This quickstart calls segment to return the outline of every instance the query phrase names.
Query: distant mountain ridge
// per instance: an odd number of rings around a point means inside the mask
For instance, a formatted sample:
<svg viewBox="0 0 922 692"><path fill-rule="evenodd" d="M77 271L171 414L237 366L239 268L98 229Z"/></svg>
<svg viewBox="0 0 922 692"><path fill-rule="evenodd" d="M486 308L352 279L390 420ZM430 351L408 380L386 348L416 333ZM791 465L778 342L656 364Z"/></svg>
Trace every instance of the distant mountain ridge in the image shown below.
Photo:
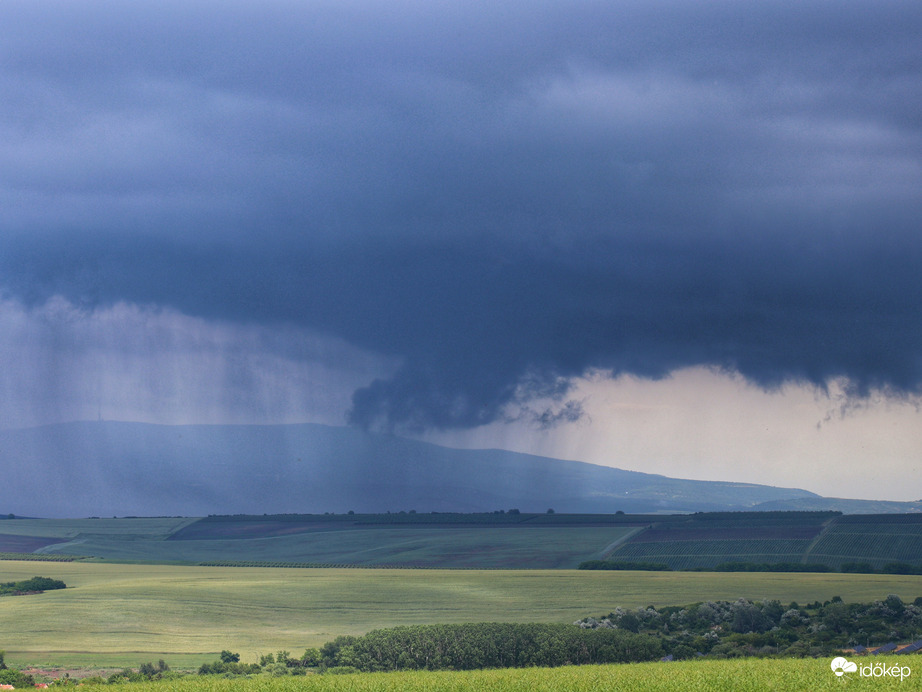
<svg viewBox="0 0 922 692"><path fill-rule="evenodd" d="M349 428L310 424L265 426L235 425L171 426L120 422L85 422L0 431L0 512L21 515L53 517L112 516L201 516L210 514L267 513L379 512L408 510L469 512L516 508L526 511L590 512L681 512L747 509L791 501L808 502L823 499L809 491L752 484L687 480L500 450L462 450Z"/></svg>

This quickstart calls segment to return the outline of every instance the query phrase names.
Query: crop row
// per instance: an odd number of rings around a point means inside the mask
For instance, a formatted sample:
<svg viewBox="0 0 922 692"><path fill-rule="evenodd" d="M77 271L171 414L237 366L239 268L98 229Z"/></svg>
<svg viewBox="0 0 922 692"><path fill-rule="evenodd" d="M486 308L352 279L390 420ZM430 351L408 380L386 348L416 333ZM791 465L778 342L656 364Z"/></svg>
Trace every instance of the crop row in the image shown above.
<svg viewBox="0 0 922 692"><path fill-rule="evenodd" d="M905 514L896 514L868 515L864 514L844 515L836 520L835 525L838 529L848 525L860 525L889 526L898 525L902 528L913 526L922 527L922 513L907 513Z"/></svg>
<svg viewBox="0 0 922 692"><path fill-rule="evenodd" d="M81 556L56 554L42 554L26 553L0 552L0 560L32 561L53 562L71 562L76 560L85 559Z"/></svg>
<svg viewBox="0 0 922 692"><path fill-rule="evenodd" d="M900 534L922 536L922 524L884 523L886 522L868 522L866 523L861 523L837 524L830 528L830 532L840 534L852 535L855 534L873 534L877 535Z"/></svg>
<svg viewBox="0 0 922 692"><path fill-rule="evenodd" d="M830 519L840 517L839 512L816 511L763 512L716 512L687 515L676 515L672 517L660 517L656 525L661 526L668 524L675 526L716 527L795 526L820 526Z"/></svg>
<svg viewBox="0 0 922 692"><path fill-rule="evenodd" d="M721 540L804 540L816 538L822 528L816 525L796 526L791 525L780 526L731 527L698 525L673 527L668 526L649 529L636 536L632 542L706 541Z"/></svg>
<svg viewBox="0 0 922 692"><path fill-rule="evenodd" d="M922 536L909 534L863 534L834 532L823 536L810 553L810 559L830 562L867 561L878 566L883 563L895 561L917 563L922 559Z"/></svg>
<svg viewBox="0 0 922 692"><path fill-rule="evenodd" d="M629 543L623 546L610 556L611 560L647 561L667 564L674 569L687 569L697 567L712 567L725 562L741 561L758 563L787 562L799 562L810 543L808 540L782 540L759 539L755 540L731 540Z"/></svg>

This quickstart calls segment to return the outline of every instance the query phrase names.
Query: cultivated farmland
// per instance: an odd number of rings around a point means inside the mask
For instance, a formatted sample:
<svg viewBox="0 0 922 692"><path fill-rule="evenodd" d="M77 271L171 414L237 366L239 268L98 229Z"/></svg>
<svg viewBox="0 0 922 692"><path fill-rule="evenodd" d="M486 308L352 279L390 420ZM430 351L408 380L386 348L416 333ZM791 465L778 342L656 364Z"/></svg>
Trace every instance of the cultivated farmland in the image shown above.
<svg viewBox="0 0 922 692"><path fill-rule="evenodd" d="M849 562L867 562L876 568L891 562L919 563L922 558L922 515L911 514L907 515L850 515L841 517L833 521L809 553L809 560L837 566Z"/></svg>
<svg viewBox="0 0 922 692"><path fill-rule="evenodd" d="M843 515L833 512L743 512L684 515L582 515L498 513L466 514L400 514L225 516L203 518L139 518L60 520L18 519L0 521L0 549L14 558L31 550L37 555L75 555L107 560L196 564L282 565L502 569L574 568L584 561L604 559L616 562L665 564L674 569L709 569L727 562L823 564L835 569L846 563L862 563L878 569L890 563L906 563L922 569L922 515Z"/></svg>
<svg viewBox="0 0 922 692"><path fill-rule="evenodd" d="M217 562L306 563L318 565L340 565L460 568L574 568L583 560L603 557L605 551L638 529L622 517L562 515L554 519L540 515L403 515L316 516L296 515L281 518L239 517L196 519L152 519L140 518L61 520L13 519L0 524L0 550L14 551L32 541L39 553L93 556L110 560L190 563Z"/></svg>
<svg viewBox="0 0 922 692"><path fill-rule="evenodd" d="M922 514L898 515L840 515L829 512L766 512L762 513L721 513L674 516L656 520L621 544L608 558L614 561L634 562L643 561L667 564L673 569L712 568L722 563L735 562L762 563L820 563L835 569L848 562L865 562L876 568L895 561L918 565L922 562Z"/></svg>
<svg viewBox="0 0 922 692"><path fill-rule="evenodd" d="M642 561L667 564L674 569L708 568L731 561L763 563L786 562L799 562L811 542L802 540L764 539L745 540L718 539L710 540L654 541L628 543L611 556L624 561Z"/></svg>
<svg viewBox="0 0 922 692"><path fill-rule="evenodd" d="M494 621L519 622L571 622L620 607L680 605L704 600L777 599L783 603L825 601L837 595L848 601L869 602L893 593L910 602L922 593L922 577L898 575L615 572L564 570L489 570L299 569L233 568L71 562L42 565L42 575L63 580L69 588L34 596L5 598L0 609L0 647L7 650L8 663L124 663L128 654L143 655L143 660L200 654L204 662L226 647L241 652L246 660L254 661L260 653L317 646L341 634L361 634L372 629L413 624ZM0 582L34 577L37 563L0 561Z"/></svg>
<svg viewBox="0 0 922 692"><path fill-rule="evenodd" d="M212 677L132 684L130 689L139 692L360 692L431 692L435 690L450 692L593 692L600 690L643 690L647 692L686 692L690 690L706 690L710 692L763 692L767 690L841 691L846 685L848 690L902 690L916 688L922 668L915 657L895 656L874 657L873 664L910 669L909 677L903 681L898 677L861 677L860 672L848 673L844 680L832 673L829 659L748 659L642 663L632 664L443 672L407 672L340 675L314 675L274 678L266 676L233 680ZM88 685L83 688L87 692L112 688ZM870 661L860 660L859 665L869 665Z"/></svg>

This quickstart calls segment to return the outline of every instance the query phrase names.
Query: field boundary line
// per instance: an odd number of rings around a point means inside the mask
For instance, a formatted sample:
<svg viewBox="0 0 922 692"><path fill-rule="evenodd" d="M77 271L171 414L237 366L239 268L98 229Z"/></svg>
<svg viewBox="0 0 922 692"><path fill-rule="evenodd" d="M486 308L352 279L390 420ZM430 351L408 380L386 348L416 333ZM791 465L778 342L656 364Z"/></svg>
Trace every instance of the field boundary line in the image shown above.
<svg viewBox="0 0 922 692"><path fill-rule="evenodd" d="M636 527L606 546L603 550L598 553L599 559L606 559L619 547L641 532L646 530L650 526L642 526L640 527Z"/></svg>
<svg viewBox="0 0 922 692"><path fill-rule="evenodd" d="M808 564L808 559L813 551L819 543L827 534L832 526L844 515L833 517L823 523L823 527L822 529L806 548L801 559L801 564Z"/></svg>

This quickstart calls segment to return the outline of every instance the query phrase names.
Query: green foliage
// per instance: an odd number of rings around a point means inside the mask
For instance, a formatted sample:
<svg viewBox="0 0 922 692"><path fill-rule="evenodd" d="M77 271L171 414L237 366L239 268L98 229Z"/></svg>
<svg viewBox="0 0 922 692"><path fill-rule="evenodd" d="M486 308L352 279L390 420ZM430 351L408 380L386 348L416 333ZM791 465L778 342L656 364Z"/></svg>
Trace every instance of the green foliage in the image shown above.
<svg viewBox="0 0 922 692"><path fill-rule="evenodd" d="M258 664L246 664L240 662L240 654L232 652L228 650L223 650L220 654L220 660L209 663L203 663L198 670L198 675L219 675L242 676L256 674L262 672L262 665ZM270 668L281 664L277 662L267 664ZM284 670L284 664L280 665ZM262 657L265 659L269 657Z"/></svg>
<svg viewBox="0 0 922 692"><path fill-rule="evenodd" d="M847 603L838 597L802 608L793 602L786 607L776 600L754 601L739 599L735 601L710 601L679 608L656 609L651 606L630 610L619 608L603 618L587 618L577 623L586 628L624 630L659 638L665 651L677 658L676 649L684 657L686 645L698 653L721 657L781 655L788 656L824 656L859 643L864 644L909 641L922 637L922 605L907 605L898 595L892 594L884 599L865 604Z"/></svg>
<svg viewBox="0 0 922 692"><path fill-rule="evenodd" d="M34 678L19 671L11 668L5 668L0 671L0 684L5 685L11 685L15 688L32 688L35 684Z"/></svg>
<svg viewBox="0 0 922 692"><path fill-rule="evenodd" d="M233 653L228 650L223 650L220 654L220 658L221 662L226 663L234 663L239 662L240 658L239 653Z"/></svg>
<svg viewBox="0 0 922 692"><path fill-rule="evenodd" d="M322 657L319 649L315 648L307 648L299 661L302 667L317 667L321 665L322 661Z"/></svg>
<svg viewBox="0 0 922 692"><path fill-rule="evenodd" d="M907 680L879 678L865 681L853 676L846 681L833 675L829 667L829 659L771 659L734 658L725 660L698 660L611 665L479 670L471 671L410 671L354 674L356 669L326 670L327 674L296 678L290 676L258 678L244 681L218 678L203 679L194 677L170 682L168 686L161 682L139 682L128 689L133 692L238 692L245 690L264 692L430 692L437 690L475 690L486 692L585 692L600 690L646 690L660 692L687 692L691 690L714 692L760 692L764 690L809 690L813 692L841 692L845 688L864 689L885 692L912 689L917 666L912 665L914 675ZM880 656L873 660L889 666L907 666L905 656Z"/></svg>
<svg viewBox="0 0 922 692"><path fill-rule="evenodd" d="M0 595L32 593L66 588L66 584L62 581L49 578L36 576L32 578L16 582L12 582L0 583Z"/></svg>
<svg viewBox="0 0 922 692"><path fill-rule="evenodd" d="M663 655L658 640L612 629L590 630L571 625L546 624L476 623L472 624L411 626L372 631L360 637L340 637L320 649L323 667L328 668L347 666L363 671L426 670L467 670L485 668L574 665L652 660Z"/></svg>
<svg viewBox="0 0 922 692"><path fill-rule="evenodd" d="M0 603L0 632L16 632L16 650L35 652L46 660L65 658L73 666L135 667L143 660L165 656L173 667L197 668L205 660L217 659L221 649L230 648L255 663L260 652L319 646L340 634L359 634L373 629L430 622L515 621L573 622L591 613L607 613L617 604L630 609L653 604L662 611L665 605L734 599L740 594L756 594L783 602L824 602L839 593L847 602L869 602L893 592L909 605L922 590L917 576L828 574L552 571L402 570L252 570L74 562L56 576L81 586L15 602L10 597ZM159 647L138 621L171 628L170 654ZM34 563L4 563L4 581L33 577ZM216 652L214 656L189 655L203 651ZM86 652L47 655L51 652ZM867 645L866 636L856 641Z"/></svg>
<svg viewBox="0 0 922 692"><path fill-rule="evenodd" d="M234 661L225 661L219 660L211 663L203 663L198 670L198 675L234 675L236 676L249 675L260 673L263 669L257 664L247 664Z"/></svg>
<svg viewBox="0 0 922 692"><path fill-rule="evenodd" d="M56 554L42 554L28 553L6 552L0 552L0 560L30 561L41 562L72 562L76 560L84 559L83 556Z"/></svg>

